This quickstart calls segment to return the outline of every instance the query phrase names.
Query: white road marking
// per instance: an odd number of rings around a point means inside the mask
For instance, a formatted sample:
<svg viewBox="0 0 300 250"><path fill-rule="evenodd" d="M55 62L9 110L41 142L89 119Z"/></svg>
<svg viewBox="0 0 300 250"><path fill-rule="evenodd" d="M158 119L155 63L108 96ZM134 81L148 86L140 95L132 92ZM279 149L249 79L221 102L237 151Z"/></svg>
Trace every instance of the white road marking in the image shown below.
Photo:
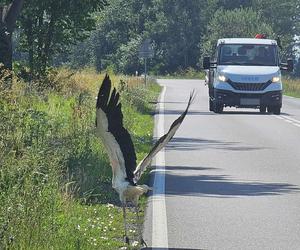
<svg viewBox="0 0 300 250"><path fill-rule="evenodd" d="M274 117L278 118L276 119L284 120L286 122L291 124L292 125L297 126L295 127L300 127L300 120L295 119L287 116L285 115L279 115L281 116L274 115Z"/></svg>
<svg viewBox="0 0 300 250"><path fill-rule="evenodd" d="M153 188L152 205L153 210L152 213L152 247L158 249L168 249L168 241L167 218L166 212L165 191L165 152L163 148L157 155L155 159L155 165L157 166L155 171ZM159 137L164 135L164 115L162 112L164 109L164 101L166 88L165 85L159 99L159 109L158 107L159 114L156 119L157 119L157 125L156 136Z"/></svg>
<svg viewBox="0 0 300 250"><path fill-rule="evenodd" d="M286 96L285 94L285 98L293 99L297 99L296 98L291 96Z"/></svg>

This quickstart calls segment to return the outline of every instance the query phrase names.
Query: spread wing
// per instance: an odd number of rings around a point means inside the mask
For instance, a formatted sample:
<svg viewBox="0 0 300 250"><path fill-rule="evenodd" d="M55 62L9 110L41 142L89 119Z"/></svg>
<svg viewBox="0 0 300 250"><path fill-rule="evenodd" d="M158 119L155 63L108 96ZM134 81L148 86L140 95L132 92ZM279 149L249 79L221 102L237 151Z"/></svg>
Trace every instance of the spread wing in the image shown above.
<svg viewBox="0 0 300 250"><path fill-rule="evenodd" d="M112 88L110 79L108 75L106 75L100 88L98 95L96 107L96 130L97 134L102 140L108 154L113 173L113 185L116 179L123 180L125 179L133 184L134 173L133 173L136 167L136 156L133 143L130 135L123 125L123 115L121 109L121 104L119 101L119 94L114 87L111 94L111 88Z"/></svg>
<svg viewBox="0 0 300 250"><path fill-rule="evenodd" d="M142 174L145 170L150 164L153 158L162 148L166 146L166 145L172 138L173 137L183 121L194 98L194 91L193 91L190 96L187 107L186 108L184 112L174 121L170 127L168 132L157 141L153 147L150 152L139 164L134 172L136 182L137 181L138 181Z"/></svg>

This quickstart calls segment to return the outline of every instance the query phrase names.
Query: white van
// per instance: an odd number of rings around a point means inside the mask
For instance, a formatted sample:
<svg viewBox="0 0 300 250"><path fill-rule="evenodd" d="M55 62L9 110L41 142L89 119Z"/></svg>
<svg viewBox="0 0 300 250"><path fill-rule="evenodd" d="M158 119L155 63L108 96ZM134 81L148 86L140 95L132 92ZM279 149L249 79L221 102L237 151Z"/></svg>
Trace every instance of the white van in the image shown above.
<svg viewBox="0 0 300 250"><path fill-rule="evenodd" d="M217 113L221 113L224 107L251 108L258 108L261 113L269 112L276 114L280 114L282 105L282 93L281 70L293 71L293 62L290 58L285 64L280 62L277 43L276 40L251 38L227 38L218 40L214 57L211 61L210 57L205 57L203 61L203 67L207 73L206 79L209 90L209 110Z"/></svg>

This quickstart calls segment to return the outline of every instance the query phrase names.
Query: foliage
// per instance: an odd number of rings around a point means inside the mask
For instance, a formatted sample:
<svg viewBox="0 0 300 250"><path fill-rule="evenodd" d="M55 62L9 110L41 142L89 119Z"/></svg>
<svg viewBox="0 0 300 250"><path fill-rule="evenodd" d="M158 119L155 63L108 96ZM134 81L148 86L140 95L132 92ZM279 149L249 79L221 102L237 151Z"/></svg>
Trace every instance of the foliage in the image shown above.
<svg viewBox="0 0 300 250"><path fill-rule="evenodd" d="M294 39L295 34L298 34L300 30L299 21L299 4L300 4L299 0L289 0L285 1L269 0L253 0L253 7L260 15L265 23L267 23L272 26L274 33L281 38L285 56L291 56L293 51Z"/></svg>
<svg viewBox="0 0 300 250"><path fill-rule="evenodd" d="M95 98L99 83L103 76L87 70L76 73L63 69L56 74L59 78L52 84L51 88L42 90L35 85L28 85L14 77L12 88L8 88L3 81L0 85L0 113L1 117L0 130L0 249L63 249L72 249L76 248L91 249L114 249L123 246L122 236L123 228L121 209L117 207L118 203L118 197L111 187L111 170L103 146L95 136L94 132L95 112ZM149 101L155 99L157 95L157 89L126 84L122 92L122 99L125 124L131 133L140 159L148 152L152 142L153 121L149 113ZM121 77L112 76L113 82L117 84ZM137 101L135 96L130 93L138 93L142 101ZM116 204L107 207L107 202Z"/></svg>
<svg viewBox="0 0 300 250"><path fill-rule="evenodd" d="M156 5L153 8L155 19L147 23L147 28L146 32L149 33L149 37L154 41L154 47L156 52L152 64L153 65L159 64L161 68L157 69L158 73L174 72L181 68L186 69L189 67L196 67L198 62L199 54L199 50L198 45L204 32L202 16L204 1L195 0L187 1L182 0L178 1L174 5L174 1L165 0L163 1L155 1Z"/></svg>
<svg viewBox="0 0 300 250"><path fill-rule="evenodd" d="M294 35L299 33L299 0L291 0L280 2L276 0L252 0L248 1L242 0L237 1L221 0L192 0L188 1L180 0L176 1L166 0L131 0L127 1L111 0L104 7L104 1L77 1L75 5L70 1L60 1L56 0L46 1L30 0L26 2L20 23L21 31L18 40L24 51L30 53L27 60L33 73L40 74L45 73L47 66L66 64L76 69L85 67L95 66L100 71L109 68L117 72L133 74L137 71L141 74L144 70L143 60L137 57L141 43L146 39L151 39L154 50L154 56L148 63L150 71L155 74L169 74L190 68L199 69L199 63L204 53L209 52L217 38L237 36L251 36L260 32L266 32L271 39L280 36L284 49L282 53L285 57L292 56L294 43Z"/></svg>
<svg viewBox="0 0 300 250"><path fill-rule="evenodd" d="M142 38L144 18L143 7L145 1L140 1L132 0L126 1L116 0L110 2L110 4L99 17L99 23L92 41L95 45L96 59L96 67L99 71L105 69L113 64L117 71L132 74L137 70L139 71L139 64L138 51ZM116 10L118 10L117 16L116 14Z"/></svg>
<svg viewBox="0 0 300 250"><path fill-rule="evenodd" d="M200 41L202 32L204 32L203 19L202 15L203 11L202 5L206 4L206 1L191 0L187 2L182 0L174 2L164 0L142 1L131 0L127 1L113 0L110 4L103 12L99 14L99 23L96 30L89 40L78 46L85 48L94 48L95 54L95 63L98 70L102 70L111 65L119 72L124 72L128 74L133 74L136 70L143 73L143 61L138 58L138 52L143 40L150 39L155 52L154 58L150 62L150 66L155 73L172 72L180 68L196 67L198 62L199 52L198 45ZM116 9L118 9L118 14L116 15Z"/></svg>
<svg viewBox="0 0 300 250"><path fill-rule="evenodd" d="M43 0L30 0L25 1L23 11L20 20L20 26L23 30L21 48L29 54L29 66L33 75L41 75L45 74L46 68L50 63L53 55L57 53L62 52L68 49L70 45L82 40L88 36L88 32L95 28L95 20L92 14L95 11L100 9L104 6L105 2L104 0L88 0L81 1L77 0L53 0L49 1Z"/></svg>
<svg viewBox="0 0 300 250"><path fill-rule="evenodd" d="M215 13L213 18L210 22L208 26L208 34L205 38L205 41L202 47L203 54L211 54L217 41L219 38L246 37L254 37L258 33L263 33L268 35L269 37L273 35L272 27L262 21L262 17L252 9L248 8L249 9L240 9L228 10L220 9Z"/></svg>

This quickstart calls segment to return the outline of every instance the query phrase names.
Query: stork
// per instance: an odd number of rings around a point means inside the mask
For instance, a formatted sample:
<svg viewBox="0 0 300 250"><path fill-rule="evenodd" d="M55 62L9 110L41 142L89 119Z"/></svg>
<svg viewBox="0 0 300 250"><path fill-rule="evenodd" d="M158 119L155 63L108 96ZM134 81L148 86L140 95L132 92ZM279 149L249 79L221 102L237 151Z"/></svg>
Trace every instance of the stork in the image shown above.
<svg viewBox="0 0 300 250"><path fill-rule="evenodd" d="M191 94L186 109L172 124L168 132L157 141L147 156L137 165L136 162L137 159L133 143L129 133L123 125L123 116L119 100L120 96L115 87L111 92L112 86L111 81L108 75L106 75L99 90L96 107L96 133L101 139L107 152L112 170L112 186L119 195L120 200L122 204L125 235L125 240L128 245L129 243L129 239L127 235L126 208L128 202L131 202L135 207L137 219L139 219L138 210L138 200L141 195L152 189L146 185L138 185L137 183L143 173L150 164L153 158L172 138L184 119L187 113L194 96L193 92ZM141 244L145 244L145 243L142 237L142 230L139 226L139 239Z"/></svg>

